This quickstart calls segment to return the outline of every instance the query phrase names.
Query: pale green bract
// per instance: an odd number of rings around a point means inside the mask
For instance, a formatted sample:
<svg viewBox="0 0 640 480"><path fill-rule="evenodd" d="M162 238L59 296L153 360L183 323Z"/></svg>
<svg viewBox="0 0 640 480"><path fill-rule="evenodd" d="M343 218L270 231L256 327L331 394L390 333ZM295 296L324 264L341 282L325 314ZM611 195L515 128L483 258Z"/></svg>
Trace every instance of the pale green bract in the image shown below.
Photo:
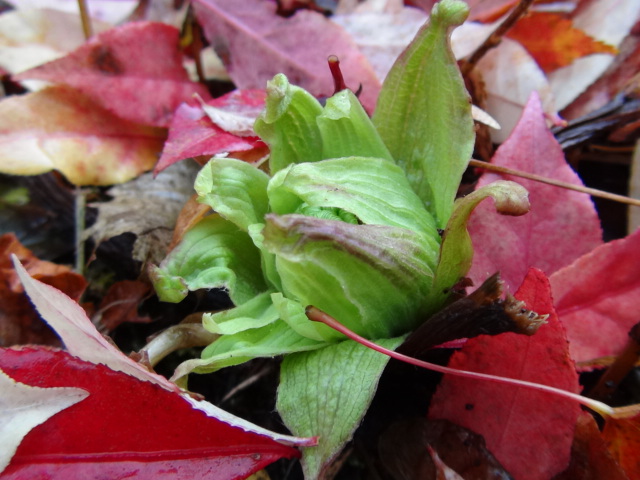
<svg viewBox="0 0 640 480"><path fill-rule="evenodd" d="M328 99L324 108L309 92L290 84L285 75L277 75L268 83L265 109L253 128L270 147L269 176L254 166L232 158L213 158L201 171L194 185L200 202L209 205L215 213L199 222L151 275L161 300L179 302L190 289L225 288L236 308L203 316L203 327L220 336L195 359L183 362L172 377L178 381L191 372L208 372L256 358L291 354L282 366L283 385L278 395L278 408L286 424L298 435L327 434L321 449L305 449L302 462L307 478L317 478L351 435L366 410L386 362L325 325L309 321L304 312L308 304L320 308L360 335L396 347L405 335L424 322L447 302L452 288L468 271L473 253L466 226L471 211L484 197L493 196L497 210L512 215L528 211L527 191L513 182L497 182L454 202L456 192L473 150L474 134L468 95L449 45L450 30L464 21L469 10L464 2L444 0L434 7L430 25L424 26L393 67L382 89L372 122L352 92L345 89ZM307 396L318 396L321 391L333 408L347 408L343 416L316 415ZM351 385L351 378L360 367L364 384ZM340 365L354 358L366 358L365 366Z"/></svg>

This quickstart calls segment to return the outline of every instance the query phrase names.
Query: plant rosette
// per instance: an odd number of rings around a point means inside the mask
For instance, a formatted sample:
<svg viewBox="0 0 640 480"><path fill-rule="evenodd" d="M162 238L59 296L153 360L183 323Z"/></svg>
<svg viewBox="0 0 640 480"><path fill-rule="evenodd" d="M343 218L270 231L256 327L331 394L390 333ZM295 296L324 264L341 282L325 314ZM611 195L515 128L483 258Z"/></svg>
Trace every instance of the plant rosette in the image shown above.
<svg viewBox="0 0 640 480"><path fill-rule="evenodd" d="M480 201L491 196L499 212L516 216L529 211L527 190L514 182L498 181L455 201L460 180L471 156L475 137L469 97L449 45L451 30L465 20L469 7L458 0L445 0L435 5L429 21L395 63L382 88L373 118L369 117L354 94L348 88L329 97L324 105L280 74L268 83L266 106L253 129L270 148L269 175L253 165L231 158L214 158L200 171L194 186L200 200L215 211L193 227L160 265L150 271L160 300L178 302L195 289L224 288L236 307L202 317L204 328L220 336L202 352L201 358L183 362L172 378L183 383L189 372L207 373L259 357L286 356L282 364L277 408L287 426L298 436L320 435L319 445L303 451L305 478L321 478L326 467L351 437L371 401L387 358L306 317L305 306L315 305L354 332L394 350L408 334L446 304L452 287L469 271L473 252L466 226L469 216Z"/></svg>

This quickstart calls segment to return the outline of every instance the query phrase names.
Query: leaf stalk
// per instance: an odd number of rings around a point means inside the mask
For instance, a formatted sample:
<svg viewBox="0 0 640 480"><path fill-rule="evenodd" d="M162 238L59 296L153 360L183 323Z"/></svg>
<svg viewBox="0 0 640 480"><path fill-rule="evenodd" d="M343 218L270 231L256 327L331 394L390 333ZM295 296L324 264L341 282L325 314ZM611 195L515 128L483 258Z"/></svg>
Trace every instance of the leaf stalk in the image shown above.
<svg viewBox="0 0 640 480"><path fill-rule="evenodd" d="M416 359L385 348L358 335L321 310L313 306L308 306L305 313L310 320L323 323L359 343L378 352L400 361L416 366L441 373L479 380L483 380L526 388L549 393L575 401L586 407L607 418L614 414L614 409L602 402L550 386L527 381L456 369L451 368Z"/></svg>

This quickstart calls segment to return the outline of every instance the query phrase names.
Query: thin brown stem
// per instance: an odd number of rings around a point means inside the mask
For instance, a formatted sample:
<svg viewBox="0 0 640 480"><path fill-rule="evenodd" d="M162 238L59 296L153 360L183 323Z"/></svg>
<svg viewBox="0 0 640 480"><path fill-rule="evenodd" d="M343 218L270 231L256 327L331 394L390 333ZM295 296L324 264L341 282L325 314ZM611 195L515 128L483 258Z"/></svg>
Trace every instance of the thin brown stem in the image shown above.
<svg viewBox="0 0 640 480"><path fill-rule="evenodd" d="M617 357L615 361L600 378L597 385L589 393L589 397L602 401L610 399L612 395L623 380L634 367L640 356L640 323L638 323L629 331L629 338L626 346L622 353Z"/></svg>
<svg viewBox="0 0 640 480"><path fill-rule="evenodd" d="M87 4L87 0L78 0L78 4L81 20L84 35L87 40L93 35L93 31L92 24Z"/></svg>
<svg viewBox="0 0 640 480"><path fill-rule="evenodd" d="M635 206L640 206L640 200L621 195L611 193L600 190L564 182L534 174L505 167L498 166L478 160L472 159L468 165L499 173L511 175L555 186L588 194L592 196L627 204Z"/></svg>
<svg viewBox="0 0 640 480"><path fill-rule="evenodd" d="M527 12L534 0L520 0L507 17L492 33L470 56L461 66L461 73L466 77L473 69L476 65L487 52L499 45L507 31Z"/></svg>

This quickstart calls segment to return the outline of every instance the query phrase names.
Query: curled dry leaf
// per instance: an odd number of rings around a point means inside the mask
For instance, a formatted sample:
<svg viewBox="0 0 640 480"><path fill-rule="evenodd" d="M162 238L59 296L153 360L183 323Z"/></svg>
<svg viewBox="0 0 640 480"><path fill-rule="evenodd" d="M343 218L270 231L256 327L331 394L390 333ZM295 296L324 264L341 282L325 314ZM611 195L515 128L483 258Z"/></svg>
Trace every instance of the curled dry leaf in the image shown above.
<svg viewBox="0 0 640 480"><path fill-rule="evenodd" d="M102 300L98 311L101 324L109 331L113 330L123 322L147 323L151 321L151 318L147 316L142 317L138 315L138 305L148 296L151 289L151 285L137 280L124 280L115 283L110 287Z"/></svg>
<svg viewBox="0 0 640 480"><path fill-rule="evenodd" d="M73 299L78 300L88 284L82 276L73 272L67 267L40 260L34 257L30 250L21 245L13 233L0 236L0 302L0 346L8 346L22 344L32 344L59 345L59 340L56 336L42 321L34 311L15 272L11 263L11 255L16 255L25 266L30 275L45 283L63 291Z"/></svg>
<svg viewBox="0 0 640 480"><path fill-rule="evenodd" d="M194 179L199 167L191 162L184 162L159 174L155 179L151 173L147 173L128 183L112 187L107 193L114 198L108 202L91 204L98 209L98 219L85 233L85 238L93 237L97 244L127 232L133 233L136 237L132 254L134 259L141 262L160 261L166 254L179 213L192 194Z"/></svg>

